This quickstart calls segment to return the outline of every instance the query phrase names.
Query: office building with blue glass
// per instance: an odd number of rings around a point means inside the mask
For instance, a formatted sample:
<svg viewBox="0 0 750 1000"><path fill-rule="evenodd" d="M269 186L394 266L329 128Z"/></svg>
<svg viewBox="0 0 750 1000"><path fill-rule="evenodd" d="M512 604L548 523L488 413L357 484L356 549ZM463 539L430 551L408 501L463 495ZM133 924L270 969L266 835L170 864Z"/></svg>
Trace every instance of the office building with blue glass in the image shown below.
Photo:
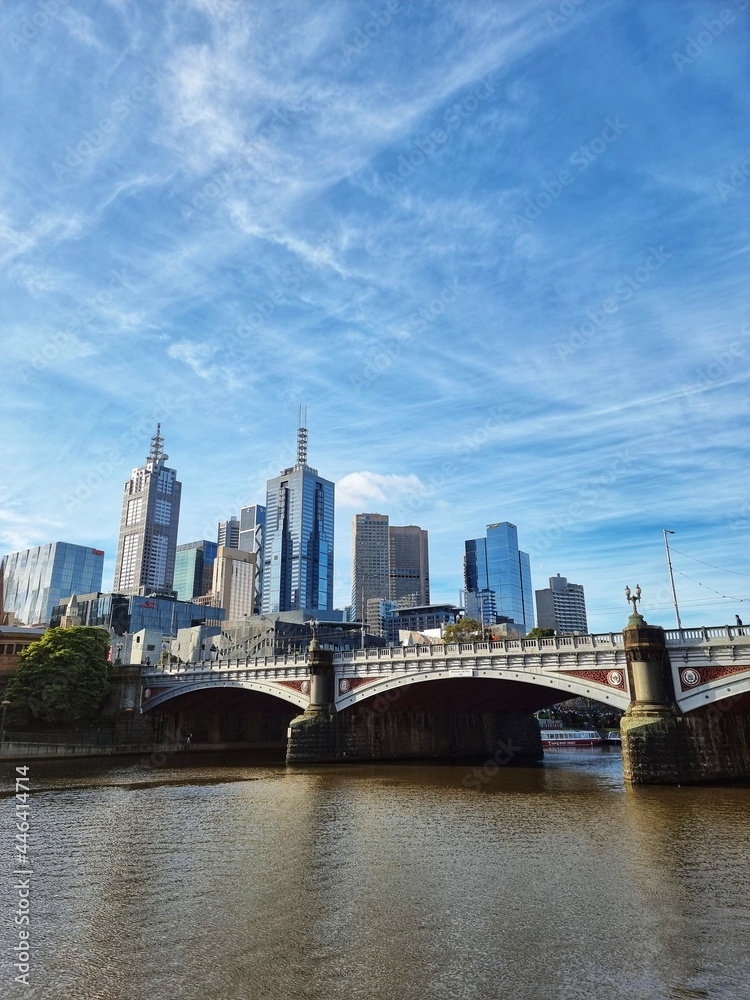
<svg viewBox="0 0 750 1000"><path fill-rule="evenodd" d="M328 611L333 609L334 505L334 484L318 475L317 470L307 465L307 429L301 426L298 431L297 463L267 483L263 561L262 614L271 614L295 610Z"/></svg>
<svg viewBox="0 0 750 1000"><path fill-rule="evenodd" d="M12 613L26 625L49 624L53 608L63 599L77 593L96 591L101 587L104 558L103 550L63 542L54 542L5 555L0 568L4 584L4 611Z"/></svg>
<svg viewBox="0 0 750 1000"><path fill-rule="evenodd" d="M534 627L532 590L529 555L518 548L517 526L508 522L487 525L485 538L466 540L464 563L466 614L488 624L503 621L523 635ZM486 614L488 608L494 608L494 621L488 621Z"/></svg>
<svg viewBox="0 0 750 1000"><path fill-rule="evenodd" d="M145 596L95 592L77 596L77 615L82 625L104 627L117 636L134 633L146 629L160 632L164 637L176 636L178 629L194 627L208 622L213 623L224 620L226 616L223 608L178 600L161 596ZM59 625L68 610L69 599L65 598L53 610L51 620L53 627Z"/></svg>

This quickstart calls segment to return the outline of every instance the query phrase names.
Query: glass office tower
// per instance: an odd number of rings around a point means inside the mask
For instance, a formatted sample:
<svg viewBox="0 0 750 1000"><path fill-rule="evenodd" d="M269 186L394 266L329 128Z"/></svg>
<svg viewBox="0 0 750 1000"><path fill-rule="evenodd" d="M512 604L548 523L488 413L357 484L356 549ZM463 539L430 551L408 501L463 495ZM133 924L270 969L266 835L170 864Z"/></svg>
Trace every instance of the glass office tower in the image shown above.
<svg viewBox="0 0 750 1000"><path fill-rule="evenodd" d="M320 477L317 471L307 465L307 429L301 426L298 431L297 464L267 482L265 530L263 557L262 613L269 614L293 610L329 611L333 609L334 501L334 484Z"/></svg>
<svg viewBox="0 0 750 1000"><path fill-rule="evenodd" d="M430 604L428 531L415 525L401 526L390 525L389 532L389 599L401 605L424 606Z"/></svg>
<svg viewBox="0 0 750 1000"><path fill-rule="evenodd" d="M0 569L4 582L4 610L15 614L18 619L28 625L49 624L53 608L64 598L77 594L97 591L101 588L104 557L104 551L69 543L56 542L9 554L4 557Z"/></svg>
<svg viewBox="0 0 750 1000"><path fill-rule="evenodd" d="M178 600L189 601L196 597L208 594L212 587L214 562L217 554L217 543L206 540L177 545L176 550L173 584Z"/></svg>
<svg viewBox="0 0 750 1000"><path fill-rule="evenodd" d="M466 540L465 545L465 578L467 610L485 607L490 592L494 594L494 605L497 619L507 619L524 636L533 626L533 595L531 580L529 555L518 548L517 527L508 522L487 525L485 538Z"/></svg>
<svg viewBox="0 0 750 1000"><path fill-rule="evenodd" d="M256 555L256 565L254 607L255 613L260 613L262 608L263 553L266 511L265 507L259 504L243 506L240 511L239 549Z"/></svg>

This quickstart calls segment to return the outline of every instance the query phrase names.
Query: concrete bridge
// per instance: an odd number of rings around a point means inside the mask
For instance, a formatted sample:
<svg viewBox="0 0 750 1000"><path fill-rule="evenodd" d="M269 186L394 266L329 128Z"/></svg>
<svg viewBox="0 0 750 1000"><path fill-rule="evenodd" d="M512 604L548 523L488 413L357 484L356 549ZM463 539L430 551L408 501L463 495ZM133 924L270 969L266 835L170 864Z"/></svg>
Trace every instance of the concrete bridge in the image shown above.
<svg viewBox="0 0 750 1000"><path fill-rule="evenodd" d="M217 659L196 663L135 668L124 693L124 710L160 718L159 737L166 717L172 738L194 731L196 742L287 746L288 760L298 762L476 756L520 762L541 757L539 730L532 713L566 699L581 696L626 712L622 725L625 777L634 782L710 780L750 775L750 628L728 627L670 630L650 626L635 612L622 633L448 645L403 647L331 652L312 646L310 652L273 657Z"/></svg>

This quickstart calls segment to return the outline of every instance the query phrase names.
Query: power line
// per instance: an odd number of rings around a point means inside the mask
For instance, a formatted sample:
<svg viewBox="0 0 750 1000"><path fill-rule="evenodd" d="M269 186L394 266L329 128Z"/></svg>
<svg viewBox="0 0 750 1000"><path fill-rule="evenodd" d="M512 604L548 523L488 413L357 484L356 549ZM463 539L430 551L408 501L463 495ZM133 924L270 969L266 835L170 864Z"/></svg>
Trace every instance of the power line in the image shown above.
<svg viewBox="0 0 750 1000"><path fill-rule="evenodd" d="M750 578L750 574L747 574L722 568L698 559L674 548L674 546L671 546L671 551L681 554L697 562L720 571L749 578Z"/></svg>
<svg viewBox="0 0 750 1000"><path fill-rule="evenodd" d="M724 595L719 595L724 599L717 601L706 599L681 601L681 606L689 606L693 607L702 605L710 607L721 606L726 603L733 602L745 602L750 600L750 595L741 595L734 597L724 597ZM608 613L612 613L623 610L621 605L615 607L592 610L587 608L587 617ZM654 610L662 610L674 607L670 604L649 604L643 609L647 611Z"/></svg>

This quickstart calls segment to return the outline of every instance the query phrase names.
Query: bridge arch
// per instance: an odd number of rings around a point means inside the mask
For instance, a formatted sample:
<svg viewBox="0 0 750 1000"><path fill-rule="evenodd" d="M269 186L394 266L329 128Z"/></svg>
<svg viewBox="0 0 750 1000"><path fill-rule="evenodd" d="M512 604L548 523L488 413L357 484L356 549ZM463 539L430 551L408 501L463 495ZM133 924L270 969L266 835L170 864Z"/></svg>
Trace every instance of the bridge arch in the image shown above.
<svg viewBox="0 0 750 1000"><path fill-rule="evenodd" d="M540 696L543 691L555 692L555 699L540 697L540 707L573 697L585 697L623 711L630 705L630 694L626 691L566 673L542 673L532 670L507 670L487 669L467 670L462 677L454 670L443 670L390 673L343 691L347 681L346 677L337 677L338 690L336 708L341 711L372 699L384 697L389 704L395 706L404 695L393 696L395 692L403 692L426 682L455 682L462 679L472 681L481 680L504 683L509 687L524 686L529 689L526 694L530 704L535 701L533 689L537 689ZM486 685L477 685L477 695L481 697L482 690L487 691ZM480 709L482 705L477 705L474 710Z"/></svg>
<svg viewBox="0 0 750 1000"><path fill-rule="evenodd" d="M304 711L309 703L309 697L297 689L261 679L241 680L215 677L209 680L187 681L160 691L147 699L143 697L141 703L141 713L145 713L157 707L189 693L234 688L261 693L295 705Z"/></svg>

